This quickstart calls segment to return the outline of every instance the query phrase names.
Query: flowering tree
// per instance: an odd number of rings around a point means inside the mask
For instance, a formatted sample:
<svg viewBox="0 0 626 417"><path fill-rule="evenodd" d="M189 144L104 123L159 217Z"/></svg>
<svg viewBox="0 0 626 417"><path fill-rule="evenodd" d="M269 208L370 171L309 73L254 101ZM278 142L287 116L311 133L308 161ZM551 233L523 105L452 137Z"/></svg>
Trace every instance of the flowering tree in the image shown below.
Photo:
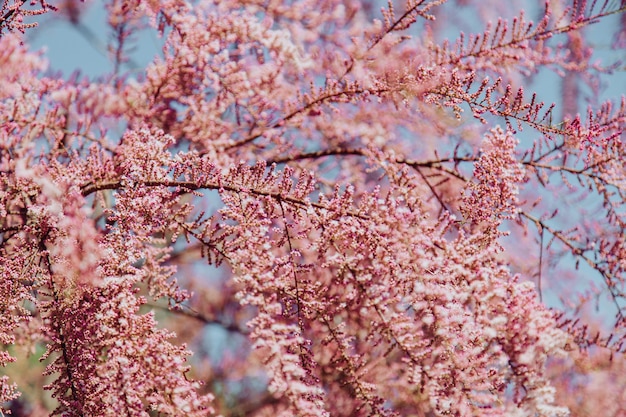
<svg viewBox="0 0 626 417"><path fill-rule="evenodd" d="M113 72L101 78L62 77L49 72L43 55L26 45L33 15L45 14L79 23L82 4L72 1L54 3L3 0L0 21L0 237L0 413L22 416L555 416L623 416L626 411L626 319L625 146L620 139L626 122L626 100L597 102L603 75L616 68L597 65L584 29L626 10L623 2L523 2L539 16L533 24L523 12L498 20L515 2L412 0L381 5L353 0L243 1L107 0ZM141 29L159 32L163 52L138 76L124 68L132 57L133 34ZM530 78L544 68L564 77L562 101L545 105L541 94L526 93ZM442 42L459 23L454 6L488 20L477 33ZM605 41L624 47L624 25ZM589 109L577 114L586 86L590 86ZM208 348L206 340L227 345L221 353Z"/></svg>

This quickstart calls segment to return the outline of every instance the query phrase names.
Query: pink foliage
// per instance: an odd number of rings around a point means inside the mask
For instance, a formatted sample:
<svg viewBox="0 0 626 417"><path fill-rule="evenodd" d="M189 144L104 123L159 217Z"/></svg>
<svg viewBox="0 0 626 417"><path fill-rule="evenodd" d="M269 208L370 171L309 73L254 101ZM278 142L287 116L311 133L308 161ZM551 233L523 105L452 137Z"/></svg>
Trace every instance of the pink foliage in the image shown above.
<svg viewBox="0 0 626 417"><path fill-rule="evenodd" d="M626 340L625 147L621 140L626 120L626 98L599 103L600 81L613 67L592 62L594 49L582 31L625 11L624 5L558 1L541 2L536 24L522 11L510 19L487 20L506 10L483 1L412 0L377 6L375 2L346 0L250 1L108 0L105 5L112 72L99 78L52 75L43 53L30 50L23 32L42 30L23 18L59 16L80 30L84 6L78 1L48 2L3 1L0 20L0 292L0 413L21 416L446 416L622 416L626 411ZM140 30L155 31L162 43L162 52L138 75L125 69L133 60L133 35ZM560 103L545 104L528 79L548 69L565 78ZM443 42L459 17L450 6L467 8L478 14L482 32ZM577 114L583 82L592 87L590 105L585 114ZM614 44L623 47L623 24L614 31ZM221 353L206 346L226 344Z"/></svg>

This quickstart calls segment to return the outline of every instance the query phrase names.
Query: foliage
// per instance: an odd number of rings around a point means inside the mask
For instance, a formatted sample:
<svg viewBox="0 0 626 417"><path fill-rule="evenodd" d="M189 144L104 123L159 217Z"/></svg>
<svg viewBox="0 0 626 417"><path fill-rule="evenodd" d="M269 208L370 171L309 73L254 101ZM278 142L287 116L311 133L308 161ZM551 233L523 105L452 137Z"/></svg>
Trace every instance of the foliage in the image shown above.
<svg viewBox="0 0 626 417"><path fill-rule="evenodd" d="M0 319L1 412L24 416L269 416L547 416L624 415L626 407L626 318L625 147L626 99L598 102L601 82L615 67L598 65L583 31L626 10L616 2L524 2L540 16L534 24L524 12L483 25L482 32L442 41L455 27L454 6L488 19L506 11L514 2L411 0L380 5L354 0L243 1L107 0L111 73L98 77L49 73L44 54L28 49L26 33L41 30L26 18L45 13L80 26L83 4L70 0L53 5L44 2L4 1L0 21ZM137 76L125 69L132 61L133 35L141 30L153 30L162 39L162 52ZM531 79L547 69L565 78L560 103L547 105L539 92L530 94ZM623 47L624 26L616 29L614 48ZM576 113L588 85L588 111ZM217 353L207 345L227 345Z"/></svg>

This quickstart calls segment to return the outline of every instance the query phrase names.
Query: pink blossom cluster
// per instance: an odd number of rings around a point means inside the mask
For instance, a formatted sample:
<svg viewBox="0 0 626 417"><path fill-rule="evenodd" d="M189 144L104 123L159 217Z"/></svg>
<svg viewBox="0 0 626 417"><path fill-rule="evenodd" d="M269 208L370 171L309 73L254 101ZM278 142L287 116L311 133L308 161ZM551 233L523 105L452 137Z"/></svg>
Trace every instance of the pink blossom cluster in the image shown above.
<svg viewBox="0 0 626 417"><path fill-rule="evenodd" d="M105 1L111 74L64 77L49 71L45 53L31 50L25 33L42 30L57 16L79 29L85 5L72 0L53 6L45 2L3 1L0 24L0 415L37 416L521 416L556 417L592 415L623 416L626 409L625 224L624 213L626 99L593 103L585 114L576 114L582 83L595 87L612 68L592 62L593 48L583 34L597 22L610 21L626 7L609 2L541 1L536 24L522 11L506 18L510 5L483 1L407 0L378 5L376 1L336 0L254 1L111 0ZM567 103L546 104L527 78L547 69L567 78ZM127 69L133 58L135 32L148 29L159 37L161 51L139 74ZM455 7L468 7L480 17L481 32L442 42L455 26ZM40 29L22 20L46 12ZM615 46L623 45L622 26L615 30Z"/></svg>

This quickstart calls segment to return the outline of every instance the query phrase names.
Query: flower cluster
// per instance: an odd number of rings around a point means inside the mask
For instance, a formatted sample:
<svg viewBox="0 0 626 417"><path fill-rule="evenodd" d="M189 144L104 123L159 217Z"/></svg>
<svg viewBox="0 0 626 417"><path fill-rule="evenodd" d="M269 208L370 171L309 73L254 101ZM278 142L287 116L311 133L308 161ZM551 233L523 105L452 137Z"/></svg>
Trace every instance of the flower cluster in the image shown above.
<svg viewBox="0 0 626 417"><path fill-rule="evenodd" d="M107 0L105 5L112 72L99 77L73 75L69 79L49 71L43 53L29 51L23 17L53 10L49 3L3 2L0 14L0 349L0 413L24 416L208 416L212 415L289 416L520 416L559 417L597 413L617 417L624 412L593 384L605 384L620 403L624 389L626 245L624 146L621 139L626 121L626 100L602 103L577 116L578 83L594 86L604 75L580 31L626 10L611 3L549 1L535 24L523 12L488 23L491 14L507 8L482 1L411 0L387 3L380 13L371 1L306 0L261 2L257 1ZM567 104L546 105L524 78L544 68L573 76L565 82ZM485 22L482 32L445 42L453 5L473 6ZM125 70L133 60L135 32L153 30L162 50L139 75ZM72 0L60 6L63 18L80 30L82 16ZM596 322L591 306L605 302L601 314L615 313L611 326Z"/></svg>
<svg viewBox="0 0 626 417"><path fill-rule="evenodd" d="M477 223L494 219L501 219L512 218L516 213L518 205L518 184L524 180L524 171L515 154L516 141L510 132L506 133L497 127L487 135L480 150L480 156L477 161L474 172L475 183L471 183L464 198L462 209L465 219Z"/></svg>

